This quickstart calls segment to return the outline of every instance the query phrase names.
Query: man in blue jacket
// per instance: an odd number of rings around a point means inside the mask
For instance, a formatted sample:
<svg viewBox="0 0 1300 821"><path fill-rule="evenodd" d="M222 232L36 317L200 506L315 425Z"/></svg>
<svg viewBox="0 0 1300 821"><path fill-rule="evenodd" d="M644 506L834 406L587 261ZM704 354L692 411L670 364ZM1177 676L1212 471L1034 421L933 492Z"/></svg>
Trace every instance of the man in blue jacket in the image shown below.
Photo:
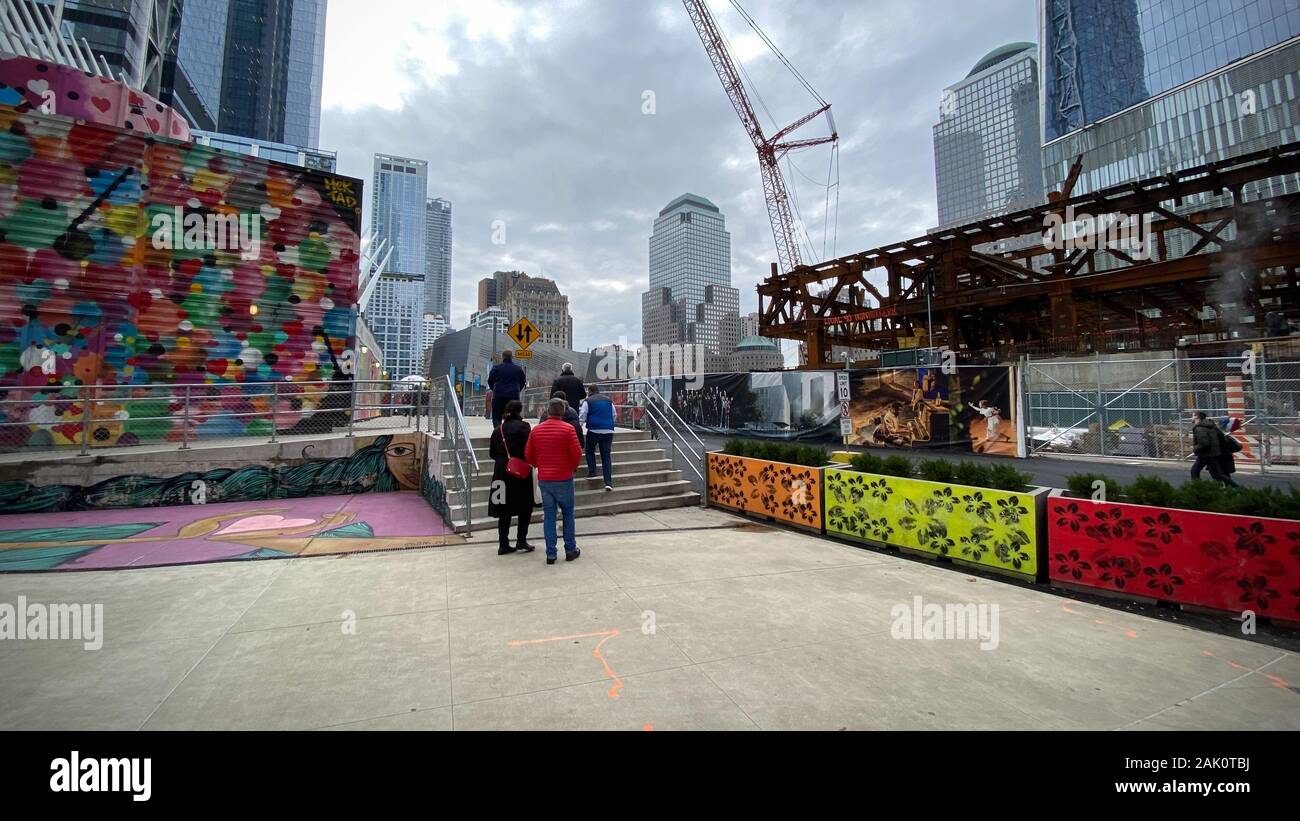
<svg viewBox="0 0 1300 821"><path fill-rule="evenodd" d="M600 392L596 384L587 387L587 397L583 402L579 412L579 418L586 426L587 433L586 450L588 466L588 478L594 478L596 470L595 459L595 452L598 448L600 452L605 491L612 491L612 474L611 451L615 430L615 410L612 401Z"/></svg>
<svg viewBox="0 0 1300 821"><path fill-rule="evenodd" d="M525 370L513 362L513 353L509 350L502 352L502 362L492 367L489 373L487 384L492 393L492 423L494 429L500 426L505 406L510 400L518 400L523 389L527 386Z"/></svg>

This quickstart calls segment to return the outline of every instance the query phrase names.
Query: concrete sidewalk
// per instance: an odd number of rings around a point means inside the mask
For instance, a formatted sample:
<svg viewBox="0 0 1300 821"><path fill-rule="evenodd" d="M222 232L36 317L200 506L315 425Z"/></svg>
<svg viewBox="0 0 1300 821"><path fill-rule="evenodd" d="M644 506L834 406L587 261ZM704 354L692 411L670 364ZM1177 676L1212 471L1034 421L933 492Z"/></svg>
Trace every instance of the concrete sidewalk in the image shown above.
<svg viewBox="0 0 1300 821"><path fill-rule="evenodd" d="M480 534L469 544L375 554L95 572L0 576L0 601L103 603L105 629L103 649L88 652L76 641L0 641L0 728L83 729L687 729L1120 728L1300 729L1300 657L1286 649L1088 603L1047 592L753 523L720 512L686 509L580 521L581 560L548 567L539 552L497 557L492 534ZM892 607L912 604L918 595L927 603L998 604L998 647L984 651L973 641L891 639Z"/></svg>

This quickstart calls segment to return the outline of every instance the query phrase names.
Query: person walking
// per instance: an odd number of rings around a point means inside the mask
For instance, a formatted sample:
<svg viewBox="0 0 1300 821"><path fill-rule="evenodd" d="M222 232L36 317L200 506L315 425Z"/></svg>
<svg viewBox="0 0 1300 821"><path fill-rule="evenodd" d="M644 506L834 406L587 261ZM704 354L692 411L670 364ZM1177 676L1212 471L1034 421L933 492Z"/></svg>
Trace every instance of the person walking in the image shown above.
<svg viewBox="0 0 1300 821"><path fill-rule="evenodd" d="M1196 411L1194 415L1193 436L1193 451L1195 459L1190 472L1193 479L1199 479L1203 469L1208 469L1211 477L1227 486L1238 487L1237 483L1228 475L1224 473L1221 467L1221 461L1226 448L1224 442L1225 436L1216 424L1208 418L1204 412Z"/></svg>
<svg viewBox="0 0 1300 821"><path fill-rule="evenodd" d="M1241 419L1237 417L1226 417L1220 424L1220 431L1222 436L1221 445L1220 469L1224 475L1229 477L1236 472L1234 454L1242 450L1244 446L1232 435L1241 427Z"/></svg>
<svg viewBox="0 0 1300 821"><path fill-rule="evenodd" d="M605 492L612 491L612 474L611 451L615 430L615 410L612 400L600 392L596 385L592 385L587 388L587 398L583 401L579 414L580 421L586 426L586 451L588 472L587 478L594 478L596 473L596 449L600 450Z"/></svg>
<svg viewBox="0 0 1300 821"><path fill-rule="evenodd" d="M526 373L523 368L513 362L513 353L509 350L502 352L502 362L493 366L488 374L488 386L492 393L492 424L494 429L500 426L505 405L512 400L519 400L522 390L527 387Z"/></svg>
<svg viewBox="0 0 1300 821"><path fill-rule="evenodd" d="M548 405L548 419L531 432L526 445L525 459L536 468L542 497L544 533L547 565L554 564L558 558L556 526L557 511L563 518L566 561L573 561L582 554L576 544L574 472L581 460L582 454L573 426L563 420L568 404L563 398L552 398Z"/></svg>
<svg viewBox="0 0 1300 821"><path fill-rule="evenodd" d="M532 468L524 458L531 427L522 417L522 403L518 400L510 400L504 408L501 426L493 430L490 440L489 455L495 461L489 495L489 515L498 519L499 546L498 555L506 555L517 551L532 552L535 548L526 538L534 507ZM509 535L511 519L518 517L517 539L513 547L510 543Z"/></svg>
<svg viewBox="0 0 1300 821"><path fill-rule="evenodd" d="M578 412L571 407L566 407L562 419L573 427L579 441L580 447L584 445L585 439L581 421ZM544 405L538 420L539 424L546 421L549 417L549 401ZM560 391L553 391L551 399L559 398L568 403L567 395Z"/></svg>
<svg viewBox="0 0 1300 821"><path fill-rule="evenodd" d="M582 380L574 374L573 365L565 362L562 367L561 375L555 379L551 387L552 396L558 391L564 393L566 400L574 411L577 412L586 395Z"/></svg>

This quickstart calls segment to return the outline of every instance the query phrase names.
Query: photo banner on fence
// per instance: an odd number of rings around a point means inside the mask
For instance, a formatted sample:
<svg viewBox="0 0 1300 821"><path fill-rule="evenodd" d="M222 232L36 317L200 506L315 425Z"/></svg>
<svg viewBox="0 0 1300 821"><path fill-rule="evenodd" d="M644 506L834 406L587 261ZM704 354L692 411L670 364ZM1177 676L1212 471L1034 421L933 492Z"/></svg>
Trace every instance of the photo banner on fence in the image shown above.
<svg viewBox="0 0 1300 821"><path fill-rule="evenodd" d="M888 448L953 450L992 455L1016 456L1018 449L1013 369L1007 366L961 367L948 374L937 368L918 368L852 371L850 377L850 430L846 444Z"/></svg>
<svg viewBox="0 0 1300 821"><path fill-rule="evenodd" d="M670 400L675 411L698 433L737 434L761 438L837 441L840 437L840 406L836 399L835 373L823 371L802 372L729 373L707 375L700 379L674 378Z"/></svg>

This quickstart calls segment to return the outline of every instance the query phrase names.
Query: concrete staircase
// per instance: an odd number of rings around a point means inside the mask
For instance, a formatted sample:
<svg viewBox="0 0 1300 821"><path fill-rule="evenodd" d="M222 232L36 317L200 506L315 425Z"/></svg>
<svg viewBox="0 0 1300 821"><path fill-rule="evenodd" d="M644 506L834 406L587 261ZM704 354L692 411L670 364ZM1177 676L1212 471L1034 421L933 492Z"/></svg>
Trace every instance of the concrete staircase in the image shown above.
<svg viewBox="0 0 1300 821"><path fill-rule="evenodd" d="M586 479L586 457L575 473L576 517L584 517L698 505L701 497L675 467L668 453L644 431L621 430L615 433L612 450L614 491L605 492L598 455L596 479ZM495 528L498 521L487 514L493 463L489 455L489 440L486 436L471 439L480 468L478 474L471 477L472 529L476 531ZM456 490L449 492L452 521L457 530L463 532L465 515L462 494ZM445 476L455 476L450 454L444 451L443 457ZM535 509L532 521L539 524L543 519L540 506Z"/></svg>

